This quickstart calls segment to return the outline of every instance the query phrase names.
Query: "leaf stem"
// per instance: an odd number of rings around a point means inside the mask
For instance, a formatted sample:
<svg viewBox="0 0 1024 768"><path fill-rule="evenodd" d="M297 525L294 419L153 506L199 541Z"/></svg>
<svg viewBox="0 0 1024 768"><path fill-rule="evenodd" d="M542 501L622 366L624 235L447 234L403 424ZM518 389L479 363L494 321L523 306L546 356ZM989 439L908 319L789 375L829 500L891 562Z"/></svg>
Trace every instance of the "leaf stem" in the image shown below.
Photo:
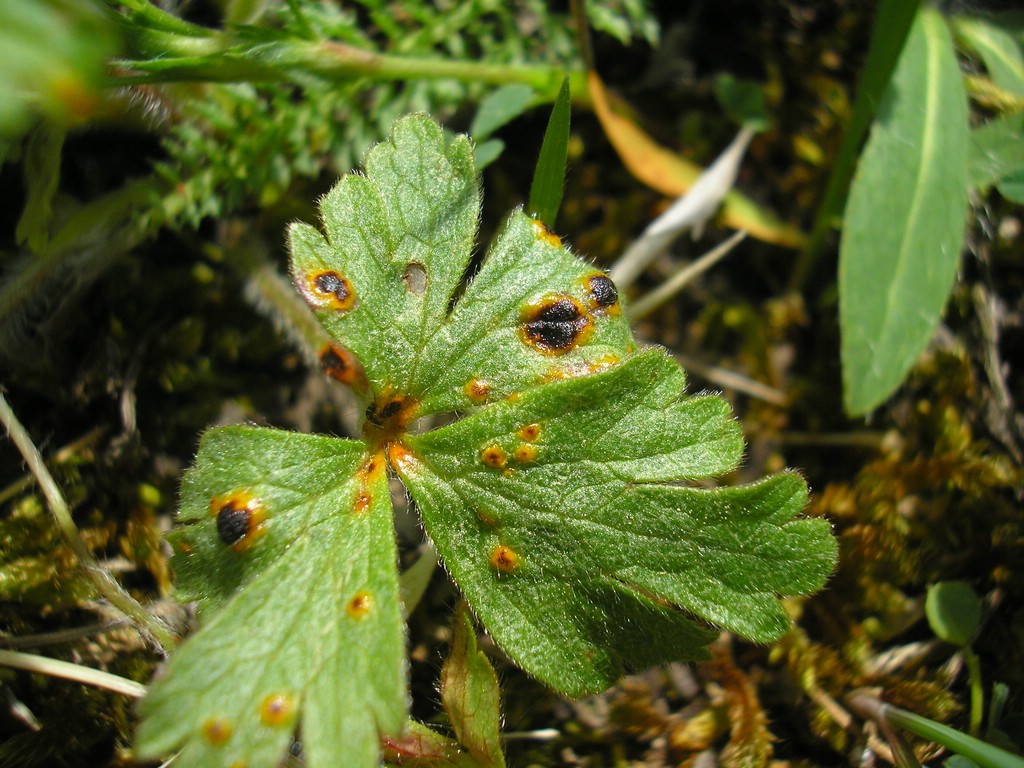
<svg viewBox="0 0 1024 768"><path fill-rule="evenodd" d="M132 680L99 670L61 660L16 651L0 650L0 666L15 668L73 681L136 698L144 696L147 690L145 686Z"/></svg>
<svg viewBox="0 0 1024 768"><path fill-rule="evenodd" d="M175 637L164 623L150 614L105 571L98 564L82 539L61 491L28 433L18 420L4 396L0 392L0 419L36 479L61 532L69 546L100 595L134 622L138 630L164 652L175 644Z"/></svg>
<svg viewBox="0 0 1024 768"><path fill-rule="evenodd" d="M920 737L937 743L973 761L983 768L1024 768L1024 758L952 728L911 712L887 704L867 691L856 691L848 697L849 706L860 715L878 722L887 722L900 727Z"/></svg>
<svg viewBox="0 0 1024 768"><path fill-rule="evenodd" d="M496 85L522 83L530 86L546 101L555 100L566 71L557 67L539 65L497 64L476 61L381 54L337 41L309 41L297 39L255 43L242 43L225 35L215 42L205 38L195 44L204 52L218 55L167 56L167 50L154 51L152 60L125 59L115 62L116 67L131 71L109 77L109 85L146 84L182 81L245 82L292 81L294 69L314 74L330 81L345 81L365 77L376 80L437 79L447 78ZM583 72L570 73L570 88L579 103L586 102L588 93ZM168 40L165 45L172 50L188 50L177 43Z"/></svg>
<svg viewBox="0 0 1024 768"><path fill-rule="evenodd" d="M984 708L984 691L979 659L976 653L968 646L964 646L962 650L969 676L971 700L969 730L970 735L976 737L980 734Z"/></svg>

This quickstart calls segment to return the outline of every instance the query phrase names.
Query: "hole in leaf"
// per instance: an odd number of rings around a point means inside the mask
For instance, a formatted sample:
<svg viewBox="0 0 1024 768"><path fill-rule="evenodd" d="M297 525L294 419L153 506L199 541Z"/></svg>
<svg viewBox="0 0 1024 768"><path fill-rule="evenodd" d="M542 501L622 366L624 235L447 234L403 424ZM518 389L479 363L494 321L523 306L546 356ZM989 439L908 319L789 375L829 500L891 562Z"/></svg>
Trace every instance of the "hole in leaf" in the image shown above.
<svg viewBox="0 0 1024 768"><path fill-rule="evenodd" d="M569 351L585 340L593 326L591 319L574 299L566 295L556 295L529 306L524 310L521 332L526 343L550 354L562 354Z"/></svg>
<svg viewBox="0 0 1024 768"><path fill-rule="evenodd" d="M403 281L408 292L417 296L421 296L425 293L427 285L427 274L426 267L421 263L417 261L412 261L407 264L403 273Z"/></svg>

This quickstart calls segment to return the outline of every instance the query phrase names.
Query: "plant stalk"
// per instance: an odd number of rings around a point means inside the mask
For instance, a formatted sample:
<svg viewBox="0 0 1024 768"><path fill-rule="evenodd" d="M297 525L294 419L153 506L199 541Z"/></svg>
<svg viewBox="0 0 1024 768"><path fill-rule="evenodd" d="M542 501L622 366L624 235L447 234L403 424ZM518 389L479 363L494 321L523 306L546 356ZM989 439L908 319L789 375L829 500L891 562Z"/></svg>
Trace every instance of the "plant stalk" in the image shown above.
<svg viewBox="0 0 1024 768"><path fill-rule="evenodd" d="M0 650L0 666L15 668L73 681L137 698L144 696L146 692L146 686L129 679L89 667L51 658L9 650Z"/></svg>
<svg viewBox="0 0 1024 768"><path fill-rule="evenodd" d="M144 607L129 594L104 570L99 566L81 537L61 490L47 468L43 458L25 429L18 420L3 394L0 394L0 419L37 481L64 538L100 595L132 620L139 631L162 651L174 646L175 638L171 631L162 621L148 613Z"/></svg>

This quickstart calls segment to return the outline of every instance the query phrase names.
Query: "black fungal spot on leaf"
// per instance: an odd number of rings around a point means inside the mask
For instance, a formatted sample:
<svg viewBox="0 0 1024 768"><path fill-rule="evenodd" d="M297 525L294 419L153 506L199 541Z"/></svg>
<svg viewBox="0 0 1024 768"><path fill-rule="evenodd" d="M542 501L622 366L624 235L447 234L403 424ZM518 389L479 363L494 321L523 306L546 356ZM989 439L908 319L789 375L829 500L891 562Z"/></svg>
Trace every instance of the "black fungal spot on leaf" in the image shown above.
<svg viewBox="0 0 1024 768"><path fill-rule="evenodd" d="M223 507L218 514L216 523L218 535L223 542L228 545L234 545L249 533L251 514L248 509L234 507L229 504Z"/></svg>
<svg viewBox="0 0 1024 768"><path fill-rule="evenodd" d="M526 343L550 354L563 354L581 343L592 329L592 320L574 299L564 294L546 298L539 303L527 307L523 315L521 332Z"/></svg>
<svg viewBox="0 0 1024 768"><path fill-rule="evenodd" d="M266 514L260 502L246 492L235 492L225 496L215 497L211 502L211 513L215 516L217 533L222 542L237 551L244 551L263 531Z"/></svg>
<svg viewBox="0 0 1024 768"><path fill-rule="evenodd" d="M356 301L356 296L350 281L338 272L329 270L313 274L310 281L310 288L307 292L307 296L315 305L324 306L337 311L346 311L354 308Z"/></svg>
<svg viewBox="0 0 1024 768"><path fill-rule="evenodd" d="M399 438L414 419L419 409L419 402L416 398L395 394L393 388L389 387L366 408L363 429L364 436L372 446L379 446Z"/></svg>
<svg viewBox="0 0 1024 768"><path fill-rule="evenodd" d="M336 344L328 344L323 347L319 354L319 361L322 368L330 378L347 385L359 391L366 391L368 384L364 369L356 357L348 350Z"/></svg>
<svg viewBox="0 0 1024 768"><path fill-rule="evenodd" d="M607 309L616 305L619 298L617 289L613 281L607 275L599 274L590 277L587 281L589 295L595 309L599 308L603 309Z"/></svg>

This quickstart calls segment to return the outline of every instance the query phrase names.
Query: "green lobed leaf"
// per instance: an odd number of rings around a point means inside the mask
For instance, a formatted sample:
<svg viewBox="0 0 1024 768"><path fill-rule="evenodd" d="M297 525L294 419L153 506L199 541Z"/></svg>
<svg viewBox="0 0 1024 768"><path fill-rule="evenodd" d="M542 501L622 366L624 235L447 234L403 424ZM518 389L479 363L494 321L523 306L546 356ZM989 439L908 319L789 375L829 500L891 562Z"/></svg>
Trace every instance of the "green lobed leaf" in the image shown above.
<svg viewBox="0 0 1024 768"><path fill-rule="evenodd" d="M293 279L328 332L343 341L361 362L371 382L387 382L394 390L414 395L422 378L417 369L421 351L444 318L470 260L479 212L479 198L470 144L466 136L446 137L437 124L425 118L400 120L394 126L392 141L379 144L367 154L365 176L353 174L344 177L319 203L326 237L309 225L294 223L289 228ZM316 288L317 277L327 273L337 274L351 284L351 293L340 303L335 295Z"/></svg>
<svg viewBox="0 0 1024 768"><path fill-rule="evenodd" d="M216 768L237 764L254 768L277 766L301 720L303 747L311 765L373 766L378 764L379 734L400 733L406 714L404 637L397 582L391 506L382 456L370 472L365 447L353 441L248 427L210 429L203 437L195 467L186 474L178 520L183 525L173 537L180 598L198 599L205 615L218 612L174 654L166 671L143 700L136 749L139 757L159 757L181 747L181 765ZM250 531L231 547L218 534L218 518L210 513L230 504L250 511Z"/></svg>
<svg viewBox="0 0 1024 768"><path fill-rule="evenodd" d="M714 490L666 484L672 481L702 479L733 469L739 460L743 441L726 403L718 397L681 398L684 379L681 368L661 351L651 350L602 373L526 391L519 397L484 408L449 426L405 440L410 452L395 463L442 558L483 624L507 654L546 683L570 696L605 689L621 674L623 664L642 669L668 659L706 658L704 647L715 636L689 618L692 614L763 643L779 638L790 624L776 596L818 590L835 564L829 525L823 520L793 520L806 502L806 486L799 476L784 473L757 485Z"/></svg>
<svg viewBox="0 0 1024 768"><path fill-rule="evenodd" d="M956 274L965 225L968 127L966 98L958 64L944 19L936 12L922 8L912 28L859 163L846 210L840 249L839 278L844 398L847 412L860 415L880 404L897 387L929 341L938 322Z"/></svg>
<svg viewBox="0 0 1024 768"><path fill-rule="evenodd" d="M334 340L321 356L329 375L352 386L366 402L362 442L243 427L209 430L183 485L175 561L181 598L198 600L206 625L178 651L142 705L139 753L152 757L183 746L183 764L271 766L298 726L310 766L369 765L414 754L449 764L470 764L446 739L406 720L400 599L385 463L405 481L442 560L487 630L514 660L556 689L578 695L613 683L624 665L640 669L670 659L702 658L715 634L706 621L767 643L790 626L778 598L819 589L836 561L827 522L800 519L807 485L792 472L738 488L690 487L738 466L743 439L724 399L682 396L686 376L662 350L637 353L615 285L602 272L570 254L551 231L519 210L512 213L468 284L463 284L470 262L479 204L472 153L466 137L449 138L426 116L414 115L396 122L391 139L369 153L365 175L347 175L321 202L324 232L300 223L289 228L294 282ZM407 433L417 417L455 411L463 418L425 435ZM463 736L490 754L487 736L463 717ZM279 694L291 705L283 719L266 710ZM232 521L238 509L249 513L240 532Z"/></svg>

